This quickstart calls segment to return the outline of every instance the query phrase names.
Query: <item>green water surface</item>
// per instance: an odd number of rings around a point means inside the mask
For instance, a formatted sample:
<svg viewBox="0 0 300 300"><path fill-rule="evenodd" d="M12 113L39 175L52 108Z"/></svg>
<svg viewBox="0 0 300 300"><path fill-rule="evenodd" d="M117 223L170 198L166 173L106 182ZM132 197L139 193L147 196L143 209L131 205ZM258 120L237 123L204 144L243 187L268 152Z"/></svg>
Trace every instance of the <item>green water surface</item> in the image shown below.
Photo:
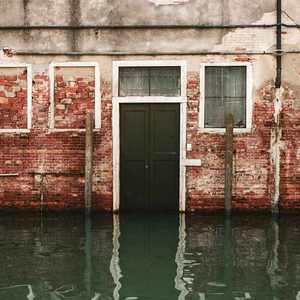
<svg viewBox="0 0 300 300"><path fill-rule="evenodd" d="M221 216L185 215L106 215L98 214L88 218L78 214L34 215L0 215L0 300L59 300L68 299L75 300L141 299L166 300L170 299L227 300L259 299L264 300L300 300L300 216L283 216L276 218L268 216L246 215L227 218Z"/></svg>

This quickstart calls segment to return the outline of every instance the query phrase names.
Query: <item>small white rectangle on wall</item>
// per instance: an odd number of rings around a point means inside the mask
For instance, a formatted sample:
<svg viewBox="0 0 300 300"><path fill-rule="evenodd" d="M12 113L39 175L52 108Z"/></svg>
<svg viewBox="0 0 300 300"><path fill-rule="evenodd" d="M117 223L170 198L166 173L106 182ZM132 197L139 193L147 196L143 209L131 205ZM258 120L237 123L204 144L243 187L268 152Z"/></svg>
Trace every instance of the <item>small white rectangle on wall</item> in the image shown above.
<svg viewBox="0 0 300 300"><path fill-rule="evenodd" d="M200 159L186 159L184 160L183 161L183 165L186 166L201 166L202 163Z"/></svg>
<svg viewBox="0 0 300 300"><path fill-rule="evenodd" d="M192 144L187 144L187 151L192 151Z"/></svg>

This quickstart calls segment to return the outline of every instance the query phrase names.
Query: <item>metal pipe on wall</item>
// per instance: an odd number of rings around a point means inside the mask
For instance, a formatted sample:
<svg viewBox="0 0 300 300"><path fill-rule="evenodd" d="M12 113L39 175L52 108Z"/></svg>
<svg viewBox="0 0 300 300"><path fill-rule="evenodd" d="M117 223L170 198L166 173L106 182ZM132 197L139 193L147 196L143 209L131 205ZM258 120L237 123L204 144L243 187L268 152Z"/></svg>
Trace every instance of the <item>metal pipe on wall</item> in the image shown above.
<svg viewBox="0 0 300 300"><path fill-rule="evenodd" d="M277 0L277 18L276 37L276 52L277 56L276 61L277 59L276 76L276 80L275 84L276 88L280 88L281 87L282 75L282 53L283 55L282 48L282 23L281 25L282 17L282 0Z"/></svg>
<svg viewBox="0 0 300 300"><path fill-rule="evenodd" d="M194 24L178 25L174 24L152 25L16 25L12 25L0 26L0 31L7 30L87 30L91 29L98 30L135 30L142 29L140 30L151 29L227 29L250 28L270 28L277 27L279 24L283 27L294 28L300 28L300 24L287 24L280 21L275 24L230 24L226 25L222 24L213 25L207 24Z"/></svg>
<svg viewBox="0 0 300 300"><path fill-rule="evenodd" d="M166 55L170 56L175 55L173 56L182 55L190 56L199 55L275 55L274 52L267 51L247 52L241 52L205 51L181 51L183 52L175 51L166 51L160 52L162 51L152 52L138 52L132 51L134 52L124 51L119 52L111 51L80 51L76 52L68 51L57 52L51 51L32 51L18 50L13 53L21 56L80 56L96 56L100 55L107 56L159 56Z"/></svg>
<svg viewBox="0 0 300 300"><path fill-rule="evenodd" d="M225 29L248 28L269 28L276 27L278 24L232 24L226 25L220 24L216 25L202 24L192 24L180 25L165 24L161 25L35 25L27 26L29 25L9 26L0 26L0 30L86 30L90 29L99 30L134 30L143 29L141 30L150 29Z"/></svg>

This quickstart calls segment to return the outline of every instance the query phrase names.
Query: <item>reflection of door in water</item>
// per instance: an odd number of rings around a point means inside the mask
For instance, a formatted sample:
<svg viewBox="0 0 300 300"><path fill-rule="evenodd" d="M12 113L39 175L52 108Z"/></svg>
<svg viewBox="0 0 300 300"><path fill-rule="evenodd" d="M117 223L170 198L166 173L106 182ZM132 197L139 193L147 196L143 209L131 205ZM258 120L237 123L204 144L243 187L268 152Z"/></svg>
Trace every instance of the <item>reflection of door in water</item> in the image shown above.
<svg viewBox="0 0 300 300"><path fill-rule="evenodd" d="M179 104L121 104L120 124L121 158L120 167L121 193L120 202L121 210L171 210L178 211L179 207L179 137L180 115L180 108Z"/></svg>
<svg viewBox="0 0 300 300"><path fill-rule="evenodd" d="M174 215L155 216L151 215L138 216L134 215L121 215L120 220L120 236L119 240L120 244L119 254L120 260L120 268L122 276L121 280L120 299L130 299L130 297L137 297L137 299L153 299L157 300L178 299L179 291L175 289L175 279L177 270L177 266L175 260L178 243L178 229L179 223L178 216Z"/></svg>

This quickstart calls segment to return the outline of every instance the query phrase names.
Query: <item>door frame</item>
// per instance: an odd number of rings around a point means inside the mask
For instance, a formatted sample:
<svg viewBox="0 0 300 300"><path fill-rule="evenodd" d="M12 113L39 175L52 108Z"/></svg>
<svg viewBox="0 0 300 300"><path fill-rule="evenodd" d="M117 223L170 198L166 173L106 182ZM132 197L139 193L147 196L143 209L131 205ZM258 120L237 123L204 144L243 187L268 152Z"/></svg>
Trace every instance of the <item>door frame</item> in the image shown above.
<svg viewBox="0 0 300 300"><path fill-rule="evenodd" d="M184 213L186 206L186 167L187 163L186 156L186 122L187 100L186 90L187 84L187 73L186 62L181 60L140 60L138 61L132 60L126 61L113 61L113 68L112 113L112 127L113 149L113 211L118 213L120 205L120 104L129 103L133 103L137 104L141 103L151 103L155 104L164 103L176 103L180 105L180 156L179 160L180 164L179 169L179 211ZM119 67L160 67L175 66L180 67L181 73L181 95L177 97L149 96L137 97L119 97Z"/></svg>

